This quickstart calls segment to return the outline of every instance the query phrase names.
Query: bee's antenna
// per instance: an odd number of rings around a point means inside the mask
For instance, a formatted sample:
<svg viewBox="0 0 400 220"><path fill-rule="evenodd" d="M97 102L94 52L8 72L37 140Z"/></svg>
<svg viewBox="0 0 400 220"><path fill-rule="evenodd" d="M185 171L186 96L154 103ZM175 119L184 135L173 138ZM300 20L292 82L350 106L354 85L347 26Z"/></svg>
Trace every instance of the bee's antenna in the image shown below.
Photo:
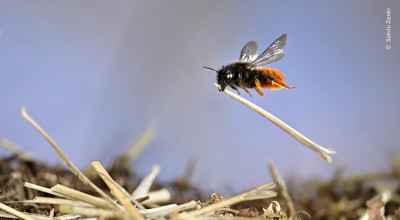
<svg viewBox="0 0 400 220"><path fill-rule="evenodd" d="M202 67L208 69L215 71L216 72L218 72L218 71L212 68L205 66Z"/></svg>

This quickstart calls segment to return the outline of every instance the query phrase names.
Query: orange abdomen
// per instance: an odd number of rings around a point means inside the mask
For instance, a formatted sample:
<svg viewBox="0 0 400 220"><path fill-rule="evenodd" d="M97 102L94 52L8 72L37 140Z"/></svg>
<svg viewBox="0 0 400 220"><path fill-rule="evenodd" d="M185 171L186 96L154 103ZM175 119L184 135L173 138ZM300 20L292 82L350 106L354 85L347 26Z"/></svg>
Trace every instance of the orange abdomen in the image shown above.
<svg viewBox="0 0 400 220"><path fill-rule="evenodd" d="M284 76L277 70L269 68L257 68L257 73L262 75L258 77L260 79L261 87L264 88L274 90L285 88L291 89L296 87L290 87L287 85L286 85Z"/></svg>

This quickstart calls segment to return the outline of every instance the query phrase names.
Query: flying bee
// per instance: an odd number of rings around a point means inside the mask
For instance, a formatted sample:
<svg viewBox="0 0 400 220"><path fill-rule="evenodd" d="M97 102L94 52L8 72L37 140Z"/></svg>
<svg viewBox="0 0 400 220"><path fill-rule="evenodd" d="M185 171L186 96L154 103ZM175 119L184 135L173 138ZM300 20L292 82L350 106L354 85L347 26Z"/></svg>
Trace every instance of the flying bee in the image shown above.
<svg viewBox="0 0 400 220"><path fill-rule="evenodd" d="M284 88L291 89L296 87L290 87L286 85L284 76L277 70L270 68L260 67L281 60L285 55L283 50L286 44L287 36L288 35L284 34L277 39L259 56L258 55L257 43L253 41L248 42L242 49L239 60L226 66L222 66L222 69L216 70L205 66L203 67L217 72L217 82L220 86L219 90L224 92L226 85L237 91L240 96L240 93L237 86L241 88L251 96L251 95L247 88L254 89L256 90L258 94L264 97L264 93L260 90L263 88L273 90Z"/></svg>

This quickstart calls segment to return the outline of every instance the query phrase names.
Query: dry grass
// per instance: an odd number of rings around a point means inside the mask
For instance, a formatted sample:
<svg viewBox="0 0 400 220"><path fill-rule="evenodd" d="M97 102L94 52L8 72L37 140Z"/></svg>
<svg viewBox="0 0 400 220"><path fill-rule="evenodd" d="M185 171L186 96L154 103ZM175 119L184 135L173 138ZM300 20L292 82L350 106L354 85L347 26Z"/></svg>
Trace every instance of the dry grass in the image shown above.
<svg viewBox="0 0 400 220"><path fill-rule="evenodd" d="M31 156L7 140L0 138L0 144L14 154L10 161L0 161L0 183L6 178L4 190L0 195L0 217L38 220L65 219L236 219L301 219L305 218L318 219L362 219L381 220L385 219L400 220L400 158L392 156L393 173L376 174L344 179L339 171L328 183L312 181L305 185L301 191L291 189L293 182L286 183L280 176L272 161L267 162L274 183L269 183L228 198L224 198L213 193L208 201L203 202L191 200L185 202L175 203L188 195L197 195L201 193L188 182L188 178L179 178L174 181L175 192L156 183L155 180L161 169L160 165L154 165L148 174L138 183L130 184L130 163L150 141L155 130L151 125L123 154L114 161L113 166L109 172L97 161L90 163L96 172L91 172L89 168L85 170L93 177L89 178L73 164L48 134L31 118L23 107L22 115L49 143L63 162L67 165L69 173L62 169L49 167L38 162ZM226 89L226 93L265 117L288 133L297 140L321 154L326 161L331 162L330 155L335 151L319 146L264 110ZM370 184L371 180L397 181L397 186L388 187L384 184ZM16 157L20 166L16 169L11 166ZM189 164L187 177L191 175L193 164ZM2 172L8 172L6 176Z"/></svg>
<svg viewBox="0 0 400 220"><path fill-rule="evenodd" d="M18 217L24 219L71 219L85 217L127 219L160 219L158 218L194 219L212 216L221 213L222 208L245 201L263 199L275 197L276 193L274 190L275 184L270 183L233 197L209 204L203 207L198 202L192 201L179 205L175 204L171 204L159 206L157 202L169 202L171 195L169 191L165 188L157 191L150 191L151 186L160 171L160 165L154 165L151 171L137 186L134 191L130 194L112 178L105 168L97 161L92 162L92 166L100 177L109 188L109 192L116 200L98 187L75 166L62 151L55 142L28 114L23 107L22 112L23 117L36 128L39 132L50 144L57 153L60 158L75 175L80 180L102 196L98 197L58 184L50 188L26 182L24 184L25 187L43 192L59 198L49 197L36 197L31 200L22 200L21 203L30 204L50 204L57 208L57 217L54 217L54 209L50 210L49 215L36 215L33 217L28 213L22 212L0 203L0 208L6 213L0 213L0 216L6 218L13 218ZM140 144L139 148L142 149L144 144L149 141L152 131L147 130L139 139ZM136 153L132 154L128 154L130 158L134 158L140 150L132 150L131 148L127 151ZM148 204L157 205L157 208L145 208L147 198ZM22 160L25 154L18 153ZM142 204L138 201L144 197Z"/></svg>
<svg viewBox="0 0 400 220"><path fill-rule="evenodd" d="M304 145L315 151L322 156L324 160L329 163L333 162L329 154L335 154L335 151L331 148L325 148L319 145L312 141L296 130L265 110L246 99L234 93L227 89L223 92L235 99L249 108L254 111L258 113L267 119L287 133L295 139ZM219 88L221 87L217 84L214 84Z"/></svg>

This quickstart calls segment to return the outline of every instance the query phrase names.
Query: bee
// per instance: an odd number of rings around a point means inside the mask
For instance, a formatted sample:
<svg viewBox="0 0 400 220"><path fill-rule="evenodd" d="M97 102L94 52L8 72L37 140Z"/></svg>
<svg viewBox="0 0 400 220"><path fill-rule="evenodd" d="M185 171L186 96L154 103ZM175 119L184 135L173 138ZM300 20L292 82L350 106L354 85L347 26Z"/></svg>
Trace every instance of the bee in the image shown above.
<svg viewBox="0 0 400 220"><path fill-rule="evenodd" d="M284 34L277 39L259 56L258 55L257 43L254 40L249 42L242 48L239 60L221 68L218 70L204 66L204 68L217 72L217 82L220 86L219 91L224 91L227 85L228 86L235 90L240 96L240 93L237 86L242 89L252 97L252 96L246 88L255 89L260 96L264 97L264 94L261 90L261 88L276 90L283 88L291 89L296 87L290 87L286 85L284 76L277 70L270 68L261 67L281 60L285 55L283 50L286 44L287 34Z"/></svg>

